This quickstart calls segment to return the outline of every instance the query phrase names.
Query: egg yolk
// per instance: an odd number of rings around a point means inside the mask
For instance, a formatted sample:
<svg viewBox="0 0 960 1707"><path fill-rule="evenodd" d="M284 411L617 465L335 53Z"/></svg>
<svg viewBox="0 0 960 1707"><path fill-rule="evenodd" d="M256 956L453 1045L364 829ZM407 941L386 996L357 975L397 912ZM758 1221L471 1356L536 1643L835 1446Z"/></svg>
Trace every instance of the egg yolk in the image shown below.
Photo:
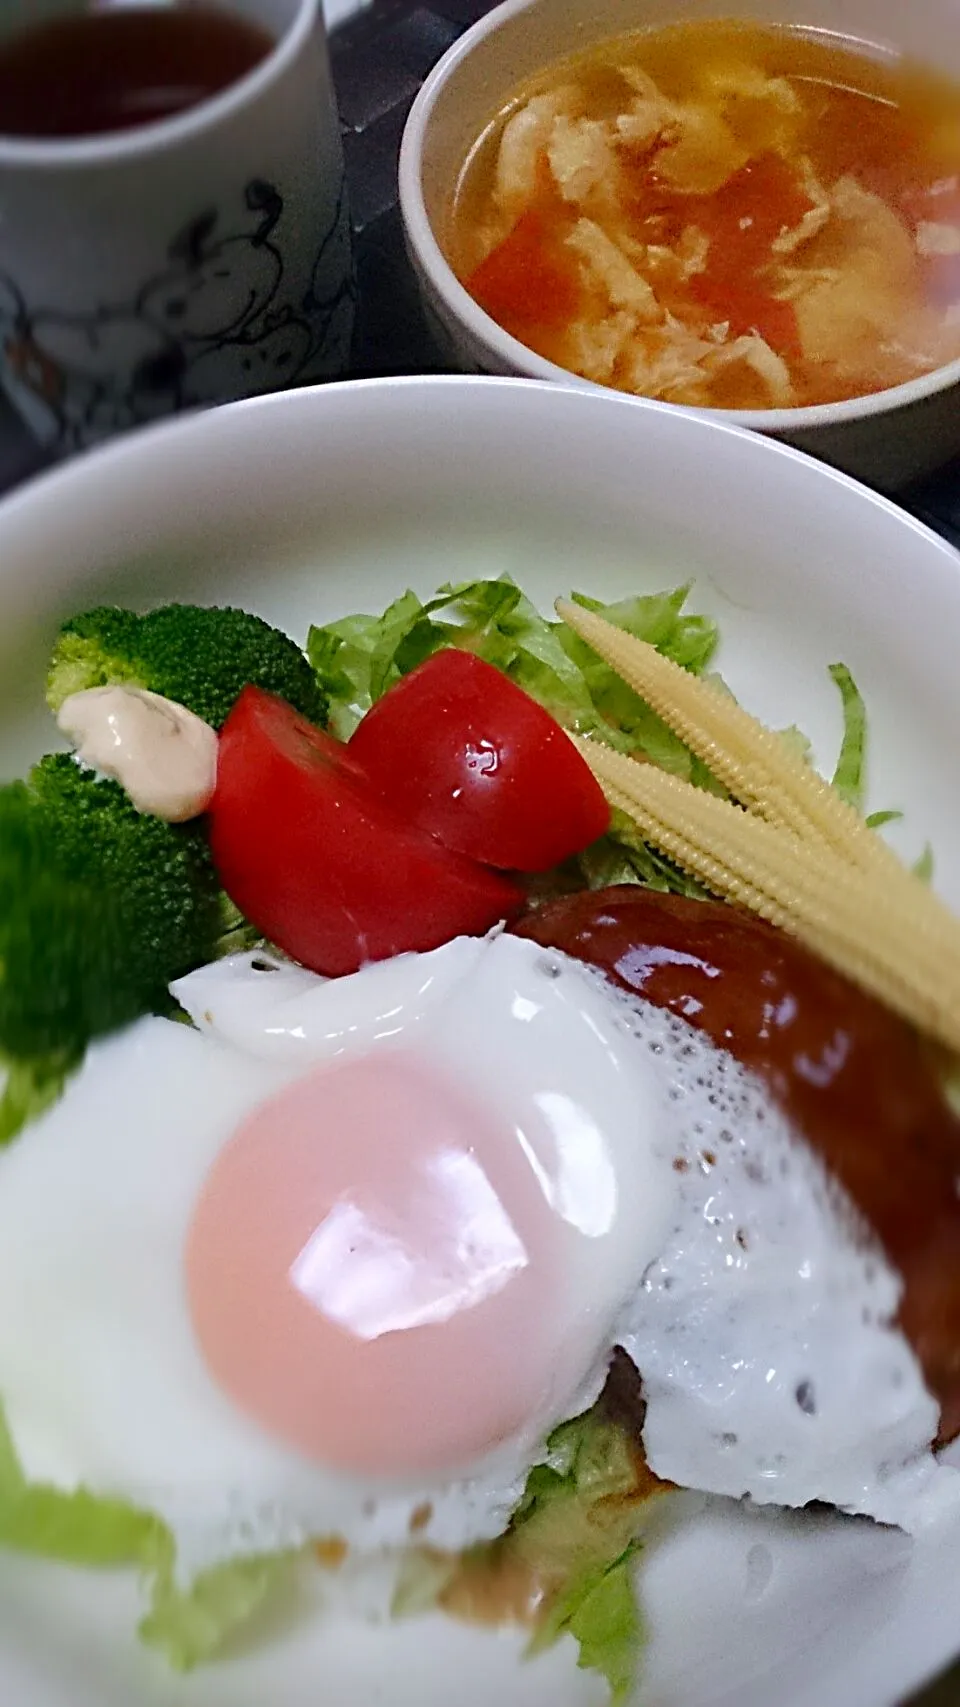
<svg viewBox="0 0 960 1707"><path fill-rule="evenodd" d="M265 1428L316 1460L350 1471L387 1475L468 1465L529 1425L552 1388L554 1347L548 1330L562 1287L562 1234L529 1162L523 1136L423 1060L387 1053L319 1068L256 1109L220 1152L197 1201L184 1253L192 1322L209 1371L239 1406Z"/></svg>

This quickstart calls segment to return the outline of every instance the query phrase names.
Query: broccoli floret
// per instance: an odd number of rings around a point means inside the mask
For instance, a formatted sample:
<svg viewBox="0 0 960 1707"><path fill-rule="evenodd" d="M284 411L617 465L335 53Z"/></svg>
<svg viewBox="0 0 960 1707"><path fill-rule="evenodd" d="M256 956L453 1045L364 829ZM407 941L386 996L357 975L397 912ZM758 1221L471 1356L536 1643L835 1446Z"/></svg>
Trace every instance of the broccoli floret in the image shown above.
<svg viewBox="0 0 960 1707"><path fill-rule="evenodd" d="M220 729L242 688L250 682L282 697L314 723L325 723L327 701L302 650L286 635L259 618L241 610L174 604L143 614L112 606L97 607L65 623L56 641L47 682L47 700L55 714L69 694L100 686L129 684L156 692L187 707L214 727Z"/></svg>
<svg viewBox="0 0 960 1707"><path fill-rule="evenodd" d="M170 1012L169 981L216 957L223 946L240 947L241 920L219 889L202 821L177 826L135 810L120 785L81 769L71 755L57 754L41 759L25 780L0 787L0 1051L16 1066L9 1082L22 1098L24 1079L40 1087L80 1059L89 1040L149 1012Z"/></svg>

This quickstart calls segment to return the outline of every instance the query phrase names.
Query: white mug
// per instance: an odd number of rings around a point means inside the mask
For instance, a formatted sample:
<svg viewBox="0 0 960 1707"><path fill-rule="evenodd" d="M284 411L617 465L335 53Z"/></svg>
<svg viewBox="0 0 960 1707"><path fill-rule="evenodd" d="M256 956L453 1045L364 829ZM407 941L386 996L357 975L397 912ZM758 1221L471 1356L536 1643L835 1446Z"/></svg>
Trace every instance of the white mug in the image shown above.
<svg viewBox="0 0 960 1707"><path fill-rule="evenodd" d="M135 128L73 140L0 138L0 383L40 444L65 453L166 414L341 374L348 363L355 299L339 127L319 0L226 0L233 13L266 27L275 45L253 70L218 94L168 119ZM32 20L72 9L54 0L33 0L19 9Z"/></svg>

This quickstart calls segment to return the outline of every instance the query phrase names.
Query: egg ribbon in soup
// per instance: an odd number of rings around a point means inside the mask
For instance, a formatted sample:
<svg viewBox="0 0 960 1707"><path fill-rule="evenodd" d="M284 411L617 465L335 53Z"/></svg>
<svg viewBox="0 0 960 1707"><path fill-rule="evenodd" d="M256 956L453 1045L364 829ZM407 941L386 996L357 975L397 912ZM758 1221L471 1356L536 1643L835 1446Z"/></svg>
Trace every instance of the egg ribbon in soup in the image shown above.
<svg viewBox="0 0 960 1707"><path fill-rule="evenodd" d="M960 355L960 87L918 67L879 61L806 32L700 21L621 37L554 65L515 96L480 139L464 169L449 223L448 250L453 266L477 302L512 335L546 358L598 383L683 405L743 409L820 405L876 392L936 369Z"/></svg>

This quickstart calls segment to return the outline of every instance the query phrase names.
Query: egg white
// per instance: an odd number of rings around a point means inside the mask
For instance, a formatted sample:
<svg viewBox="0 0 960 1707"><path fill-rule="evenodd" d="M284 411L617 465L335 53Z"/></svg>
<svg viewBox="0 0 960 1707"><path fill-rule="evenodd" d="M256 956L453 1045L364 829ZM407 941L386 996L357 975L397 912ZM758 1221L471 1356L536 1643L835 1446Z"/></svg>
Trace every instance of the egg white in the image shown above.
<svg viewBox="0 0 960 1707"><path fill-rule="evenodd" d="M175 1532L181 1571L189 1575L223 1559L335 1535L363 1551L406 1542L415 1511L419 1538L454 1547L500 1532L550 1428L594 1400L604 1378L614 1319L664 1240L675 1210L675 1180L655 1162L650 1137L669 1120L649 1058L623 1033L607 994L573 961L559 969L534 945L503 936L451 943L431 956L409 956L332 983L254 955L206 969L175 988L208 1033L222 1020L232 1045L181 1024L154 1018L95 1048L66 1098L0 1159L0 1290L20 1306L0 1317L0 1396L27 1475L118 1495L158 1512ZM247 1113L317 1061L413 1040L423 1056L448 1069L507 1121L564 1227L566 1278L543 1330L550 1354L551 1384L523 1433L453 1477L407 1480L352 1477L306 1459L239 1411L208 1374L190 1326L181 1255L195 1199L218 1151Z"/></svg>
<svg viewBox="0 0 960 1707"><path fill-rule="evenodd" d="M674 1226L617 1325L618 1339L642 1373L646 1403L644 1442L649 1464L660 1477L697 1490L794 1508L818 1501L914 1532L960 1508L960 1472L938 1463L931 1449L940 1416L914 1352L895 1322L903 1284L857 1211L773 1104L759 1081L673 1015L621 996L622 1021L667 1074L680 1139L674 1154L680 1193Z"/></svg>

